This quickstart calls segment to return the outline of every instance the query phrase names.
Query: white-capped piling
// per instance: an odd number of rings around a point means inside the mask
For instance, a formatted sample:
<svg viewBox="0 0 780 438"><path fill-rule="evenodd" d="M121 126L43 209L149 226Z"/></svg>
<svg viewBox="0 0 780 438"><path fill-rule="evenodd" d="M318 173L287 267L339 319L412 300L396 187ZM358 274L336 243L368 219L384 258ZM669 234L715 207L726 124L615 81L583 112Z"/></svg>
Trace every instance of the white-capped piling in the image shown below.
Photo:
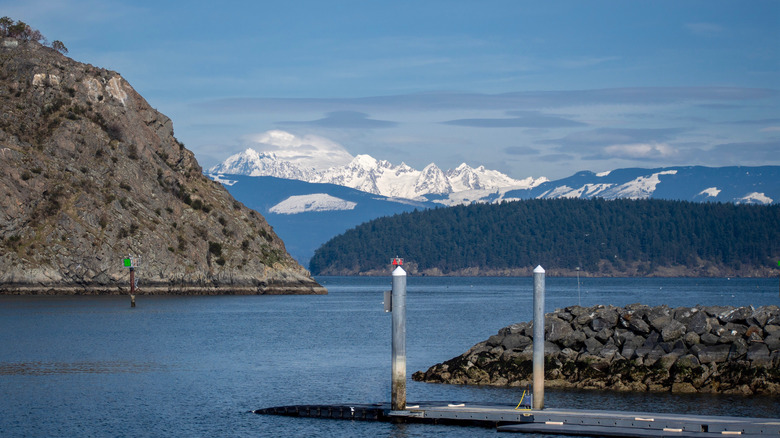
<svg viewBox="0 0 780 438"><path fill-rule="evenodd" d="M544 350L545 344L544 340L545 324L544 304L545 296L545 270L539 265L533 270L534 286L533 300L534 304L533 329L533 398L533 403L532 408L541 410L544 406Z"/></svg>
<svg viewBox="0 0 780 438"><path fill-rule="evenodd" d="M403 268L394 259L394 265L398 266L392 271L392 312L392 373L391 396L391 410L405 410L406 406L406 350L405 346L406 332L405 299L406 301L406 283L407 275Z"/></svg>

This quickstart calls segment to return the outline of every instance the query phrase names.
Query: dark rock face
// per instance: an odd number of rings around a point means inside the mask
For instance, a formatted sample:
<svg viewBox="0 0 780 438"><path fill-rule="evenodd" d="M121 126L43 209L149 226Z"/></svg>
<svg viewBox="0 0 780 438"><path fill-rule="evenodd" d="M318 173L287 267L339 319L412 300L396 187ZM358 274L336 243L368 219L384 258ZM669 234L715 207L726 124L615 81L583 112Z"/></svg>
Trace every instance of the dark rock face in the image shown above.
<svg viewBox="0 0 780 438"><path fill-rule="evenodd" d="M118 73L79 63L35 42L6 39L0 45L0 293L52 293L65 294L126 293L129 287L129 271L122 266L122 258L130 254L142 257L136 273L140 293L242 293L326 293L287 253L283 244L263 217L234 200L221 185L205 177L193 154L174 138L172 121L152 108Z"/></svg>
<svg viewBox="0 0 780 438"><path fill-rule="evenodd" d="M600 306L585 308L577 306L557 310L545 316L545 377L547 386L640 391L706 392L780 395L780 310L779 306L751 307L701 307L672 309L666 306L654 307L635 304L620 308ZM479 343L462 355L413 375L413 380L443 383L523 386L532 383L533 332L531 323L523 323L504 328L485 342Z"/></svg>

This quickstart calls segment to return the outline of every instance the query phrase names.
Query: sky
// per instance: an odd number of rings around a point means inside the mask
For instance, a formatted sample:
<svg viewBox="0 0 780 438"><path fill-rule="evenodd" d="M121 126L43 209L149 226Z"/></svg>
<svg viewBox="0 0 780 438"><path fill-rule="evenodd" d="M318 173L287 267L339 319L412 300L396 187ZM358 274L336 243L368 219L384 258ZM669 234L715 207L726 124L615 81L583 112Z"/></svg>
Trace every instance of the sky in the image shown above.
<svg viewBox="0 0 780 438"><path fill-rule="evenodd" d="M0 1L0 14L28 23L51 41L62 40L73 59L119 72L155 108L172 119L176 137L192 151L205 169L250 146L260 151L280 146L257 142L272 130L286 131L297 139L316 138L348 157L363 154L420 169L432 161L445 170L463 163L499 170L515 178L535 177L562 178L582 170L601 171L630 167L780 165L780 2L774 0L572 1L320 1L36 0Z"/></svg>

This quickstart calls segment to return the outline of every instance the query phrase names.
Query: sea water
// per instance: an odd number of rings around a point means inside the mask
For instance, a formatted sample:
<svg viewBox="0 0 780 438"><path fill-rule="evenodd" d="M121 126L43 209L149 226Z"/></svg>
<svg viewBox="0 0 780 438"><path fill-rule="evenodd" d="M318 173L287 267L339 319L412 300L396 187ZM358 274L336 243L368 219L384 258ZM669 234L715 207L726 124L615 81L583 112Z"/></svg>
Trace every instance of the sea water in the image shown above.
<svg viewBox="0 0 780 438"><path fill-rule="evenodd" d="M330 294L322 296L205 296L191 297L137 296L137 307L131 309L129 296L82 297L0 296L0 437L31 436L225 436L456 437L496 435L494 429L433 425L410 425L254 415L251 409L294 404L339 404L390 401L391 315L383 312L383 291L392 287L389 277L318 277ZM455 357L512 323L532 320L532 278L438 278L409 276L407 300L407 375ZM585 306L600 304L622 306L633 303L676 306L712 305L757 306L780 303L777 279L646 279L546 278L546 311L577 304ZM780 399L769 397L722 395L686 395L546 390L545 407L750 416L780 418ZM517 404L523 389L418 383L408 380L407 400Z"/></svg>

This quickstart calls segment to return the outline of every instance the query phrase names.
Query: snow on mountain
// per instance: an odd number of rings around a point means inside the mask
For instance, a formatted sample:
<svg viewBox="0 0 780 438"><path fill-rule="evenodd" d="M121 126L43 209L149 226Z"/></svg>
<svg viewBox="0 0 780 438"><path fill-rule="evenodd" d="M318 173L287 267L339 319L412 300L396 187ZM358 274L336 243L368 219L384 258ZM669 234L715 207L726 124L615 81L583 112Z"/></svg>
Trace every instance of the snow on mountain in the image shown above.
<svg viewBox="0 0 780 438"><path fill-rule="evenodd" d="M678 172L675 170L670 170L654 173L648 176L641 176L633 180L619 186L605 190L604 193L606 197L626 198L635 199L643 199L648 198L652 195L660 181L659 175L674 175Z"/></svg>
<svg viewBox="0 0 780 438"><path fill-rule="evenodd" d="M721 190L716 187L709 187L699 192L699 195L705 195L709 197L717 197Z"/></svg>
<svg viewBox="0 0 780 438"><path fill-rule="evenodd" d="M566 185L562 185L550 190L545 192L538 196L540 198L560 198L567 197L567 195L576 191L570 187Z"/></svg>
<svg viewBox="0 0 780 438"><path fill-rule="evenodd" d="M357 189L368 193L381 194L379 187L379 180L392 166L389 162L377 160L369 155L357 155L350 163L345 166L330 168L325 171L320 173L310 182L334 184Z"/></svg>
<svg viewBox="0 0 780 438"><path fill-rule="evenodd" d="M315 193L307 195L291 196L275 205L269 209L270 212L278 214L296 214L306 212L339 211L348 210L353 210L357 204L356 202L347 201L324 193Z"/></svg>
<svg viewBox="0 0 780 438"><path fill-rule="evenodd" d="M774 201L763 193L756 192L752 192L743 197L737 199L734 201L738 204L770 204Z"/></svg>
<svg viewBox="0 0 780 438"><path fill-rule="evenodd" d="M640 168L624 168L598 174L583 170L569 177L554 181L548 181L530 188L503 187L495 189L476 189L436 194L434 189L441 180L437 167L428 166L420 172L404 164L396 166L365 156L358 159L353 170L360 174L358 167L364 172L362 182L370 172L378 190L390 190L392 182L404 179L406 188L412 193L424 191L418 182L431 182L424 190L433 191L425 196L426 200L416 200L405 197L387 197L333 184L318 184L291 179L266 176L254 177L240 175L210 176L222 182L230 193L239 201L263 214L284 242L289 252L305 265L317 247L333 237L359 224L375 218L420 209L476 203L493 203L528 199L565 197L587 199L592 198L615 199L622 195L645 195L649 198L701 202L776 204L780 197L780 166L710 168L699 166L648 169ZM486 185L483 176L477 173L480 185ZM460 174L465 176L467 168L463 167Z"/></svg>
<svg viewBox="0 0 780 438"><path fill-rule="evenodd" d="M582 171L563 179L543 183L531 189L513 190L500 189L501 198L493 197L486 202L494 202L498 199L571 198L591 198L598 197L606 199L628 198L635 199L670 199L697 202L720 202L770 204L776 203L775 199L780 199L780 166L743 167L737 166L714 168L699 166L683 166L679 167L649 169L637 168L616 169L609 172L595 173L587 171Z"/></svg>
<svg viewBox="0 0 780 438"><path fill-rule="evenodd" d="M280 178L301 180L305 181L310 180L315 177L315 170L312 168L303 168L286 160L280 159L273 153L259 153L253 149L249 148L242 152L231 156L223 162L209 169L210 174L225 174L255 176L271 176Z"/></svg>
<svg viewBox="0 0 780 438"><path fill-rule="evenodd" d="M604 192L614 185L611 184L585 184L578 189L572 190L568 192L561 195L561 197L568 198L578 198L598 196L600 194Z"/></svg>
<svg viewBox="0 0 780 438"><path fill-rule="evenodd" d="M215 181L226 186L230 186L234 185L237 181L235 180L227 179L223 176L225 175L218 174L214 174L216 175L210 175L211 178Z"/></svg>
<svg viewBox="0 0 780 438"><path fill-rule="evenodd" d="M457 192L469 190L480 190L486 188L480 183L480 179L474 169L464 163L463 163L455 169L447 172L447 176L453 187L453 191Z"/></svg>
<svg viewBox="0 0 780 438"><path fill-rule="evenodd" d="M650 198L653 194L657 186L660 182L660 175L675 175L678 170L668 170L640 176L621 184L601 183L597 184L591 183L582 184L579 188L573 188L566 185L560 185L542 193L537 197L544 198L582 198L603 197L609 199L619 198L640 199ZM600 178L608 176L609 172L597 174L595 175Z"/></svg>
<svg viewBox="0 0 780 438"><path fill-rule="evenodd" d="M437 194L446 194L454 191L452 186L446 175L439 167L432 163L425 167L416 180L414 186L414 192L424 194L430 193Z"/></svg>
<svg viewBox="0 0 780 438"><path fill-rule="evenodd" d="M502 173L494 170L489 170L482 166L474 169L463 163L455 169L447 171L446 175L452 186L452 191L457 192L469 190L492 190L505 187L524 188L532 188L549 180L544 177L535 179L530 177L520 180L513 179Z"/></svg>
<svg viewBox="0 0 780 438"><path fill-rule="evenodd" d="M412 168L404 163L396 166L385 160L378 160L368 155L357 155L348 164L320 170L313 168L304 168L291 161L283 159L273 153L259 153L250 148L225 160L207 171L215 178L225 175L271 176L279 178L292 179L314 183L329 183L357 189L365 192L389 197L415 199L423 199L427 195L446 195L456 192L480 190L494 191L501 188L526 189L532 188L547 181L544 177L535 179L530 177L522 180L515 180L500 172L486 169L482 166L474 169L464 163L453 170L443 171L432 162L421 171Z"/></svg>

